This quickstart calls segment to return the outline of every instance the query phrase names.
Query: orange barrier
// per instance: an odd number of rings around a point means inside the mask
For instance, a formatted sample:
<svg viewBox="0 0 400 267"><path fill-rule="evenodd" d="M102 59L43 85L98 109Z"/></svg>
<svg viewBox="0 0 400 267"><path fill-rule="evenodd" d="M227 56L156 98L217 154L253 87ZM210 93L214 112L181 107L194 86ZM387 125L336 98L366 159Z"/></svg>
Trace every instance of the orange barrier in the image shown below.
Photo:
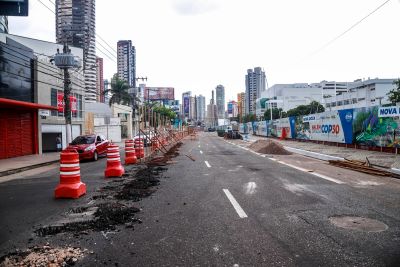
<svg viewBox="0 0 400 267"><path fill-rule="evenodd" d="M137 162L137 159L135 151L134 142L133 140L125 140L125 165L134 164L138 163Z"/></svg>
<svg viewBox="0 0 400 267"><path fill-rule="evenodd" d="M86 193L86 185L80 181L80 176L79 155L76 150L63 150L60 154L60 184L56 187L55 192L55 198L78 198Z"/></svg>
<svg viewBox="0 0 400 267"><path fill-rule="evenodd" d="M113 177L121 177L125 172L125 171L121 163L120 156L119 148L117 145L111 144L107 147L107 166L105 172L105 176L106 178Z"/></svg>
<svg viewBox="0 0 400 267"><path fill-rule="evenodd" d="M135 140L135 147L136 157L139 159L144 158L144 146L143 139L141 138L139 138Z"/></svg>

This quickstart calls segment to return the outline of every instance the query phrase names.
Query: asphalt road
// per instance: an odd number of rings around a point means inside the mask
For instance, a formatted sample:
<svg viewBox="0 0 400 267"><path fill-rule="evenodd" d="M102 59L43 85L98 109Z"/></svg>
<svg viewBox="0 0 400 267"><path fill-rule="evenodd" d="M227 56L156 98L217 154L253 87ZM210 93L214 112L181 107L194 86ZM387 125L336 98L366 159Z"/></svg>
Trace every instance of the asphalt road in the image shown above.
<svg viewBox="0 0 400 267"><path fill-rule="evenodd" d="M202 133L198 140L186 140L180 150L180 154L168 168L157 191L150 197L136 203L143 210L137 215L143 223L135 226L134 230L122 228L106 236L102 233L90 233L88 238L68 242L94 251L77 264L83 266L113 265L126 266L400 266L400 181L388 178L359 177L360 183L351 182L353 172L347 171L339 175L333 172L331 177L326 169L317 172L325 174L319 176L305 170L298 156L279 157L271 160L270 156L258 155L216 137L215 133ZM90 201L90 194L100 186L106 184L107 180L102 179L105 161L81 164L81 170L89 189L88 195L78 200L53 200L53 191L58 177L57 168L31 179L16 180L0 184L0 252L4 253L14 246L24 248L27 237L32 234L32 227L52 221L69 207ZM343 216L362 217L359 221L350 222L353 229L338 227L331 222L334 217L341 221ZM383 224L365 224L366 219L373 219ZM58 243L67 241L47 238L46 241ZM380 183L371 183L371 179L379 179ZM323 164L318 161L312 160L316 166ZM304 158L305 165L310 163L310 159Z"/></svg>

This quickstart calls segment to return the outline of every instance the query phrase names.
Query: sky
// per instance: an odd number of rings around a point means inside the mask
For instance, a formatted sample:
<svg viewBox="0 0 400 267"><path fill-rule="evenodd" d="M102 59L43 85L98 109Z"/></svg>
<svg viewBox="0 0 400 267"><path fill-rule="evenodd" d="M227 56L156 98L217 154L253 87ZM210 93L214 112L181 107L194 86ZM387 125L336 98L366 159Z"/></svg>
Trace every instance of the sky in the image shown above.
<svg viewBox="0 0 400 267"><path fill-rule="evenodd" d="M193 95L205 95L207 104L216 85L222 84L225 88L226 100L236 100L237 93L245 91L245 75L248 69L261 66L266 74L268 86L285 83L312 83L324 80L345 82L361 78L400 78L400 37L399 33L400 19L400 0L391 0L370 16L335 41L327 44L384 3L384 0L207 0L96 0L96 33L115 49L118 40L132 40L137 52L136 62L137 76L147 77L146 86L163 87L175 87L175 99L181 99L182 92L191 91ZM30 0L29 17L9 17L9 33L49 41L55 42L55 15L47 9L37 0ZM117 69L117 63L111 60L98 50L98 56L104 58L104 78L111 78ZM54 10L54 0L41 0L45 5ZM98 37L98 42L107 47ZM104 52L104 48L98 45L96 46Z"/></svg>

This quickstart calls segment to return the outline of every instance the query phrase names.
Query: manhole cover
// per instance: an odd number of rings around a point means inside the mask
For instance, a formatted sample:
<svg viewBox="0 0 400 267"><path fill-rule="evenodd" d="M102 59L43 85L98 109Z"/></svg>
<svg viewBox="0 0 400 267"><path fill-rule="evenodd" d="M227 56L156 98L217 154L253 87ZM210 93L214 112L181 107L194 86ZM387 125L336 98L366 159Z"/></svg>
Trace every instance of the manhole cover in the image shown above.
<svg viewBox="0 0 400 267"><path fill-rule="evenodd" d="M369 232L380 232L384 231L388 229L388 226L382 222L372 219L360 217L350 216L334 216L329 218L330 222L336 226L339 227L347 229L362 231Z"/></svg>

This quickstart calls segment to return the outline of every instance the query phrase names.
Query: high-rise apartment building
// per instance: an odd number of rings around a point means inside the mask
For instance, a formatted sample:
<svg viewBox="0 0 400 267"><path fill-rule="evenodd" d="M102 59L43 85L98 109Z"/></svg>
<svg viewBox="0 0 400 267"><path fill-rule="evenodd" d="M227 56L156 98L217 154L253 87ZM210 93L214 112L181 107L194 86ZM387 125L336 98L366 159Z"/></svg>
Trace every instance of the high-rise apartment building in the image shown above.
<svg viewBox="0 0 400 267"><path fill-rule="evenodd" d="M237 94L237 100L238 110L238 114L240 117L240 119L245 115L246 111L246 103L245 92L242 92Z"/></svg>
<svg viewBox="0 0 400 267"><path fill-rule="evenodd" d="M200 121L204 121L205 119L206 106L205 105L205 97L201 95L200 95L196 97L197 116L197 120Z"/></svg>
<svg viewBox="0 0 400 267"><path fill-rule="evenodd" d="M132 40L122 40L117 42L117 66L118 78L126 81L130 87L136 88L136 51L134 46L132 46Z"/></svg>
<svg viewBox="0 0 400 267"><path fill-rule="evenodd" d="M217 111L217 107L215 104L214 95L214 91L212 91L212 97L208 106L207 104L207 114L206 121L209 127L215 127L216 126L218 122Z"/></svg>
<svg viewBox="0 0 400 267"><path fill-rule="evenodd" d="M246 96L246 114L255 114L256 112L256 100L261 97L261 93L265 91L266 89L266 78L265 73L262 69L261 67L255 67L257 68L247 70L247 75L245 76Z"/></svg>
<svg viewBox="0 0 400 267"><path fill-rule="evenodd" d="M189 111L190 109L189 118L192 120L197 120L197 109L196 96L194 97L190 97L190 106Z"/></svg>
<svg viewBox="0 0 400 267"><path fill-rule="evenodd" d="M96 65L95 42L95 0L56 0L56 39L57 43L65 43L72 46L78 47L83 49L83 70L85 82L85 101L90 102L96 102Z"/></svg>
<svg viewBox="0 0 400 267"><path fill-rule="evenodd" d="M97 65L96 72L97 70L96 77L96 93L97 97L96 98L97 102L105 103L104 89L104 85L103 66L103 58L97 57L96 58L96 67Z"/></svg>
<svg viewBox="0 0 400 267"><path fill-rule="evenodd" d="M220 85L219 84L216 88L216 99L217 111L217 115L219 119L224 119L225 117L225 90L224 86Z"/></svg>
<svg viewBox="0 0 400 267"><path fill-rule="evenodd" d="M8 17L6 16L0 16L0 33L8 33Z"/></svg>

